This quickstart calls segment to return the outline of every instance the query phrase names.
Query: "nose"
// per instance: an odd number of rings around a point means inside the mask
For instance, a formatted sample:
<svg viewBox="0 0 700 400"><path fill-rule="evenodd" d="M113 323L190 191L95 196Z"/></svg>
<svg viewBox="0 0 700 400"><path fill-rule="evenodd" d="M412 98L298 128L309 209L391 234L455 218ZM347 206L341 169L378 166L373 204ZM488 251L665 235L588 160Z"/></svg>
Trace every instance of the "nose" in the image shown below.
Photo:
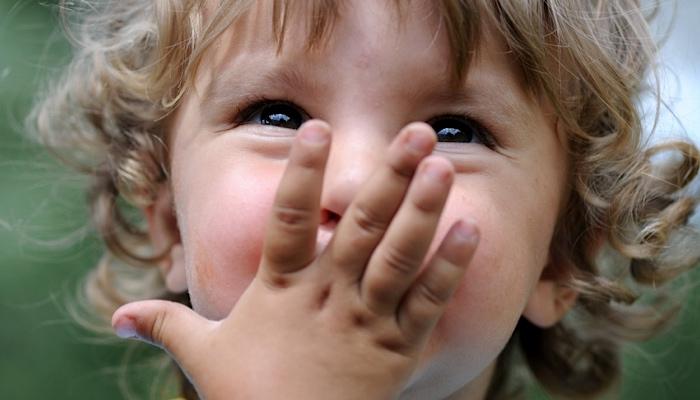
<svg viewBox="0 0 700 400"><path fill-rule="evenodd" d="M361 132L355 131L334 131L332 143L324 178L324 183L321 200L321 229L334 229L363 185L369 178L379 165L382 154L386 152L389 144L385 135L376 134L372 136L366 129Z"/></svg>

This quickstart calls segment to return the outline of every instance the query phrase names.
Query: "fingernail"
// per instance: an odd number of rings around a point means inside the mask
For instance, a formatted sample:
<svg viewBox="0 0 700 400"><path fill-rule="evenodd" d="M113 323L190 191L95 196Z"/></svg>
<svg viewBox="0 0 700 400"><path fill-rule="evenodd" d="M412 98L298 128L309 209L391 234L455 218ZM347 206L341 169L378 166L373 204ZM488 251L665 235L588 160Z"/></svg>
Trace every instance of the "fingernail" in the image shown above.
<svg viewBox="0 0 700 400"><path fill-rule="evenodd" d="M329 134L326 129L316 125L306 126L300 133L301 138L307 143L318 144L325 144L329 139Z"/></svg>
<svg viewBox="0 0 700 400"><path fill-rule="evenodd" d="M114 325L115 334L119 337L123 339L142 339L137 333L134 321L129 318L122 318Z"/></svg>
<svg viewBox="0 0 700 400"><path fill-rule="evenodd" d="M428 137L426 135L422 135L414 131L408 133L408 147L412 150L418 152L422 154L429 152L431 150L432 140Z"/></svg>
<svg viewBox="0 0 700 400"><path fill-rule="evenodd" d="M478 237L478 233L475 221L471 219L466 220L460 219L455 226L455 233L457 234L458 238L465 242L476 242Z"/></svg>

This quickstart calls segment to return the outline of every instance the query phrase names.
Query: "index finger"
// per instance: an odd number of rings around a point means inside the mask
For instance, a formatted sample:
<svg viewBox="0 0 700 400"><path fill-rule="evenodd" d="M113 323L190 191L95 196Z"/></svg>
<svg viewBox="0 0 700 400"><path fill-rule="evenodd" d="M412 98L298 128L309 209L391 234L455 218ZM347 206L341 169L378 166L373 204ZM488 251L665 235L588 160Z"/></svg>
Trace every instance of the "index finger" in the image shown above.
<svg viewBox="0 0 700 400"><path fill-rule="evenodd" d="M287 167L280 182L272 208L263 247L262 262L258 273L283 274L297 271L308 265L315 257L317 231L320 220L320 201L324 172L330 146L330 127L321 121L309 121L301 127L292 147Z"/></svg>

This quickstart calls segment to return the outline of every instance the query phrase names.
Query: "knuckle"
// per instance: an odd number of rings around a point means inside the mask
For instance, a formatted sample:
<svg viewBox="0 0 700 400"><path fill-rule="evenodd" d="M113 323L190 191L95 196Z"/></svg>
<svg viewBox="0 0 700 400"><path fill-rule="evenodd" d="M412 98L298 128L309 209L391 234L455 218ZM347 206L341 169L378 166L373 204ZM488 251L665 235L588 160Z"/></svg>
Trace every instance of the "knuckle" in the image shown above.
<svg viewBox="0 0 700 400"><path fill-rule="evenodd" d="M380 337L375 340L377 346L391 353L401 354L405 354L409 353L413 346L412 346L404 339L400 337L396 336L389 336L387 337Z"/></svg>
<svg viewBox="0 0 700 400"><path fill-rule="evenodd" d="M387 222L383 220L373 211L368 207L363 206L354 207L353 220L363 233L368 236L382 236L387 226Z"/></svg>
<svg viewBox="0 0 700 400"><path fill-rule="evenodd" d="M166 312L161 310L156 313L154 317L153 323L149 332L151 340L157 343L167 347L166 338L165 331L166 333L166 326L168 317Z"/></svg>
<svg viewBox="0 0 700 400"><path fill-rule="evenodd" d="M442 308L449 298L449 294L445 291L437 288L427 283L423 282L417 286L418 294L425 304L427 304L437 309Z"/></svg>
<svg viewBox="0 0 700 400"><path fill-rule="evenodd" d="M407 253L392 246L387 246L382 257L386 267L396 275L401 276L411 276L415 271L418 263L415 258Z"/></svg>
<svg viewBox="0 0 700 400"><path fill-rule="evenodd" d="M449 188L445 187L435 190L435 188L426 188L425 185L419 185L418 187L414 187L412 191L409 193L410 203L415 211L423 215L433 217L440 214L444 207L449 192Z"/></svg>
<svg viewBox="0 0 700 400"><path fill-rule="evenodd" d="M293 231L304 228L310 223L313 218L311 210L295 207L293 207L277 204L273 206L272 213L273 217L284 229Z"/></svg>
<svg viewBox="0 0 700 400"><path fill-rule="evenodd" d="M388 164L389 168L391 172L395 177L405 181L411 180L415 172L416 167L418 163L415 157L409 155L401 151L398 156L390 158Z"/></svg>
<svg viewBox="0 0 700 400"><path fill-rule="evenodd" d="M442 186L438 188L426 186L425 182L421 182L421 184L413 187L409 194L410 203L415 212L433 218L436 216L441 214L445 206L449 191L449 186Z"/></svg>
<svg viewBox="0 0 700 400"><path fill-rule="evenodd" d="M444 204L441 198L434 193L429 193L429 194L420 196L418 195L413 196L413 198L411 202L416 211L422 214L429 216L441 213L442 207Z"/></svg>

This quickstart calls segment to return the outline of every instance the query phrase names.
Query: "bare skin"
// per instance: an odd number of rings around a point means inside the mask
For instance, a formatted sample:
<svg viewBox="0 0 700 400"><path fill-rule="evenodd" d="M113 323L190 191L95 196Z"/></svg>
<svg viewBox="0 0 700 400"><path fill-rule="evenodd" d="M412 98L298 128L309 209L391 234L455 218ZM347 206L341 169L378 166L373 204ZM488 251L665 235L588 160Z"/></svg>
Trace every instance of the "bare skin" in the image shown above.
<svg viewBox="0 0 700 400"><path fill-rule="evenodd" d="M275 198L265 237L262 259L254 279L226 318L219 321L208 320L183 305L155 300L128 304L113 315L112 325L121 337L137 337L167 349L186 372L204 399L388 399L397 397L415 369L428 338L461 280L478 243L478 232L475 224L461 219L455 222L423 270L423 265L453 181L454 171L450 161L430 155L435 144L435 134L426 124L414 123L403 129L390 146L385 160L359 192L326 248L317 252L317 233L321 214L320 201L324 172L330 146L330 127L317 120L303 125L290 153L289 161Z"/></svg>
<svg viewBox="0 0 700 400"><path fill-rule="evenodd" d="M498 30L486 23L477 54L460 85L454 83L449 72L450 44L433 1L413 2L402 10L402 24L396 24L397 10L388 2L348 2L327 43L316 51L306 51L304 23L291 25L280 53L271 28L272 2L260 2L226 31L204 61L167 127L169 178L152 205L144 209L154 249L171 249L172 265L161 265L167 289L174 293L188 292L194 312L168 303L148 302L125 306L114 315L115 327L125 335L139 334L167 348L190 375L202 394L211 398L374 398L484 400L497 359L521 317L544 329L558 322L576 298L541 271L561 267L551 253L551 240L567 194L568 152L553 110L525 89L517 64ZM306 145L298 136L311 130L333 138ZM459 241L456 226L474 232L478 226L478 249L474 233ZM423 144L407 146L409 136Z"/></svg>

